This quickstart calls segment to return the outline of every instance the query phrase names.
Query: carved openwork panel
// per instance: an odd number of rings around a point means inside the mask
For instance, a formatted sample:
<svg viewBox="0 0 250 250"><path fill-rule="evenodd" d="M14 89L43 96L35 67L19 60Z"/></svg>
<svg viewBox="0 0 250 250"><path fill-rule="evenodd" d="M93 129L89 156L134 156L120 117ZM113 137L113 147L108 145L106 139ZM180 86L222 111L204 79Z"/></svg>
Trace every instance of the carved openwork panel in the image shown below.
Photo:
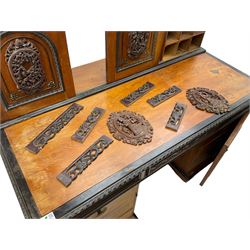
<svg viewBox="0 0 250 250"><path fill-rule="evenodd" d="M211 113L221 114L226 112L229 111L229 104L227 100L221 95L215 91L206 88L196 87L198 88L194 88L187 90L186 95L189 101L197 108L201 110L204 110Z"/></svg>
<svg viewBox="0 0 250 250"><path fill-rule="evenodd" d="M59 181L66 187L68 187L77 177L80 174L95 160L96 160L99 155L114 141L108 137L104 135L103 135L85 151L73 162L61 173L57 176L58 181Z"/></svg>
<svg viewBox="0 0 250 250"><path fill-rule="evenodd" d="M69 107L44 130L33 140L26 146L26 149L35 154L37 154L48 142L50 140L55 137L55 135L61 131L61 129L65 127L75 116L75 115L79 113L83 108L82 106L76 103L74 103Z"/></svg>
<svg viewBox="0 0 250 250"><path fill-rule="evenodd" d="M141 115L134 112L132 112L124 110L125 111L115 112L111 113L109 117L107 125L108 125L109 131L113 134L114 138L125 143L131 144L134 145L140 145L151 142L153 133L153 129L149 122Z"/></svg>
<svg viewBox="0 0 250 250"><path fill-rule="evenodd" d="M177 131L179 127L183 117L186 109L186 105L177 102L171 114L167 123L166 128L173 129L171 130Z"/></svg>
<svg viewBox="0 0 250 250"><path fill-rule="evenodd" d="M126 97L121 100L121 103L125 105L125 106L129 106L143 96L151 90L154 86L155 85L150 82L146 82L146 83L130 94Z"/></svg>
<svg viewBox="0 0 250 250"><path fill-rule="evenodd" d="M169 99L177 94L181 92L181 89L178 87L174 85L175 86L173 86L161 93L147 100L147 101L150 105L154 107Z"/></svg>
<svg viewBox="0 0 250 250"><path fill-rule="evenodd" d="M1 90L2 104L7 111L33 101L59 93L61 93L65 91L64 79L63 78L59 54L56 46L48 34L41 32L1 32L1 39ZM68 74L72 74L69 70ZM59 31L58 36L61 35ZM70 82L66 84L71 84Z"/></svg>
<svg viewBox="0 0 250 250"><path fill-rule="evenodd" d="M71 138L76 141L83 143L89 134L93 129L97 123L100 118L101 118L105 111L104 109L96 107L94 109L83 123L74 134L73 134Z"/></svg>
<svg viewBox="0 0 250 250"><path fill-rule="evenodd" d="M139 32L133 31L135 32L117 32L117 52L118 54L116 64L118 72L125 70L129 68L146 62L154 59L155 52L156 46L157 32Z"/></svg>

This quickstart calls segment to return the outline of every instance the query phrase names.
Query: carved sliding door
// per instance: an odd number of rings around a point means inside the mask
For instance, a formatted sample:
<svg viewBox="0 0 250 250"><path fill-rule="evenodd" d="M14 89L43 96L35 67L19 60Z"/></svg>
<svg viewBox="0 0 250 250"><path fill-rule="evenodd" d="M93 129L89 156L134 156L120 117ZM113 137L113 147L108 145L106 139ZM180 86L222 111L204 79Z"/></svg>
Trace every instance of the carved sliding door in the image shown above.
<svg viewBox="0 0 250 250"><path fill-rule="evenodd" d="M158 64L161 58L162 51L164 40L164 32L148 32L142 31L138 32L134 31L132 32L106 32L106 63L107 81L110 82L117 80L149 68Z"/></svg>

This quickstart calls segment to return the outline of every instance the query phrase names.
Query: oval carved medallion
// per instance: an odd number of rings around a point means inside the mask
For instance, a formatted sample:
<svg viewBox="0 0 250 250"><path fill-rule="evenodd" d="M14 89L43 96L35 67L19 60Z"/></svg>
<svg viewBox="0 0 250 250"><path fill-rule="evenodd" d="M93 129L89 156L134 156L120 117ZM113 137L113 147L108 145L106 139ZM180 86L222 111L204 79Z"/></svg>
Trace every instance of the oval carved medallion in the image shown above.
<svg viewBox="0 0 250 250"><path fill-rule="evenodd" d="M194 88L187 90L186 95L189 101L197 108L201 110L205 110L208 112L212 113L221 114L227 112L229 109L229 104L227 100L221 95L215 91L214 90L210 90L206 88L196 87L198 88Z"/></svg>
<svg viewBox="0 0 250 250"><path fill-rule="evenodd" d="M114 138L125 143L126 143L134 145L140 145L151 142L153 133L153 129L149 122L141 115L137 114L137 113L124 110L125 111L115 112L111 113L108 120L108 123L107 123L110 133L112 133Z"/></svg>
<svg viewBox="0 0 250 250"><path fill-rule="evenodd" d="M15 42L11 42L7 49L6 54L6 59L11 74L17 86L17 88L23 91L27 94L32 94L41 88L45 80L45 74L40 61L39 52L35 45L25 38L21 38L14 41Z"/></svg>

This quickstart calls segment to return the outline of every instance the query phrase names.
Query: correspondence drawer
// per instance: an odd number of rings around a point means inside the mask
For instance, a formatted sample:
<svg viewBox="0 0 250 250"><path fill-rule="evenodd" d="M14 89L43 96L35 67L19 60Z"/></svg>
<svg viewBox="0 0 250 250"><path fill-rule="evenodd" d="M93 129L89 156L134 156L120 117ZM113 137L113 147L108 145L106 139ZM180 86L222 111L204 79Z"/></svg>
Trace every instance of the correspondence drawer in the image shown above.
<svg viewBox="0 0 250 250"><path fill-rule="evenodd" d="M101 208L96 212L89 216L88 218L93 219L111 219L126 218L130 218L133 214L137 194L138 190L138 185L137 185L114 200L109 203L105 206Z"/></svg>

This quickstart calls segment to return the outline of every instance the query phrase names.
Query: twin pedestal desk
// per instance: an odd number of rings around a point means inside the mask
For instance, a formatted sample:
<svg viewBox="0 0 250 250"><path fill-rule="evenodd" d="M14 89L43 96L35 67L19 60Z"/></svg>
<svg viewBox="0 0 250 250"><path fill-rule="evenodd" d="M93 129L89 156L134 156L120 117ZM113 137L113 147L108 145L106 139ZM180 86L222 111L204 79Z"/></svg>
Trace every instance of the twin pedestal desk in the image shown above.
<svg viewBox="0 0 250 250"><path fill-rule="evenodd" d="M249 112L250 88L250 78L209 54L205 52L175 62L122 83L109 84L97 86L105 81L105 60L72 69L76 92L80 94L83 83L95 83L98 91L94 94L90 91L72 98L30 117L26 116L16 124L10 124L1 129L1 153L21 207L26 218L40 218L53 213L54 218L133 218L137 191L139 183L163 167L171 167L183 181L187 181L214 160L215 165L232 141L244 120ZM81 129L87 131L88 137L84 137ZM55 131L51 133L48 128ZM79 127L85 121L85 125Z"/></svg>

